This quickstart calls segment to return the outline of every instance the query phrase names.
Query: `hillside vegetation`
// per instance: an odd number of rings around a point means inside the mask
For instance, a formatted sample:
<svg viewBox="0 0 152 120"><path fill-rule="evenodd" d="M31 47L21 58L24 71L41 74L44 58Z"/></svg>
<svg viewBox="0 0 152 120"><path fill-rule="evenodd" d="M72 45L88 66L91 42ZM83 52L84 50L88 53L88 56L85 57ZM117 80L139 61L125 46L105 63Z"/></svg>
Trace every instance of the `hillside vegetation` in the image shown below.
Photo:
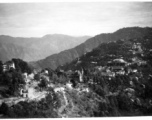
<svg viewBox="0 0 152 120"><path fill-rule="evenodd" d="M128 28L123 28L113 33L103 34L98 35L93 37L89 39L85 42L71 49L63 51L57 54L54 54L45 58L45 59L38 60L38 61L30 63L35 69L43 69L47 67L49 67L53 69L56 69L58 66L66 64L71 62L75 59L87 53L88 52L92 51L93 49L97 47L102 43L107 43L111 41L115 41L121 39L125 39L125 40L137 38L141 38L145 36L150 35L152 32L152 28L149 28L132 27Z"/></svg>
<svg viewBox="0 0 152 120"><path fill-rule="evenodd" d="M9 81L10 85L13 84L17 85L15 91L11 93L12 89L7 87L8 92L6 96L5 92L1 92L1 96L3 101L0 107L0 113L2 116L2 118L61 118L65 117L69 118L76 117L103 117L120 116L118 117L127 116L152 116L152 34L151 36L152 30L151 28L140 29L142 28L134 28L136 32L133 38L123 38L123 35L126 35L129 31L128 35L135 33L134 31L129 28L125 28L127 32L124 33L124 29L119 30L115 33L121 33L122 38L114 41L110 41L105 43L102 43L97 47L75 59L71 62L63 65L54 70L48 66L44 69L39 72L35 72L30 69L27 64L21 60L13 60L16 67L14 71L21 74L27 72L29 77L31 70L34 76L33 78L28 78L29 82L23 80L22 84L22 77L20 79L20 75L16 75L19 77L12 77L13 83L4 77L6 76L10 77L12 70L3 73L1 67L1 78L5 84L5 80ZM34 100L30 97L24 98L24 101L14 102L10 105L7 104L7 99L11 96L18 96L20 87L19 84L23 86L28 86L29 90L34 90L33 94ZM4 90L4 85L0 88ZM144 35L141 35L141 29ZM36 97L35 94L41 95ZM41 98L42 94L45 97ZM19 99L23 99L20 96Z"/></svg>
<svg viewBox="0 0 152 120"><path fill-rule="evenodd" d="M56 34L49 34L51 35L46 35L42 37L37 38L31 37L31 38L13 37L4 35L0 35L0 59L4 62L5 62L12 59L13 58L18 58L28 62L31 61L36 61L42 59L43 59L48 56L71 48L76 46L90 38L89 36L75 37L70 36L66 35ZM61 43L63 44L60 44Z"/></svg>

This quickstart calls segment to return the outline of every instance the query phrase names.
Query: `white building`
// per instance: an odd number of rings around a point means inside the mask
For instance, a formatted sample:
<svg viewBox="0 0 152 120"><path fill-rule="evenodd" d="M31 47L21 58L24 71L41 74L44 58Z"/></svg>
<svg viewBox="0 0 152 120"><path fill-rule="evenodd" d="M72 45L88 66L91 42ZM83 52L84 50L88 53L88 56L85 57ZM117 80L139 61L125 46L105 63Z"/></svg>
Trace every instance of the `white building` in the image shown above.
<svg viewBox="0 0 152 120"><path fill-rule="evenodd" d="M8 71L12 68L15 69L15 65L13 61L9 61L4 64L3 65L3 72Z"/></svg>

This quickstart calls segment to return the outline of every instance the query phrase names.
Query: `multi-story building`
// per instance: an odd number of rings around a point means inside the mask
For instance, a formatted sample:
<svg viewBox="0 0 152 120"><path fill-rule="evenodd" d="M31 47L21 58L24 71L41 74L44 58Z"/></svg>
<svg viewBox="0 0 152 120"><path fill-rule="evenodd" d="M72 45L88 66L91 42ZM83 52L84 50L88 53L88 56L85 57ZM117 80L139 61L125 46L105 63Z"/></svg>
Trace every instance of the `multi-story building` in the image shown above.
<svg viewBox="0 0 152 120"><path fill-rule="evenodd" d="M15 69L15 65L13 61L9 61L3 64L3 72L9 71L11 68Z"/></svg>

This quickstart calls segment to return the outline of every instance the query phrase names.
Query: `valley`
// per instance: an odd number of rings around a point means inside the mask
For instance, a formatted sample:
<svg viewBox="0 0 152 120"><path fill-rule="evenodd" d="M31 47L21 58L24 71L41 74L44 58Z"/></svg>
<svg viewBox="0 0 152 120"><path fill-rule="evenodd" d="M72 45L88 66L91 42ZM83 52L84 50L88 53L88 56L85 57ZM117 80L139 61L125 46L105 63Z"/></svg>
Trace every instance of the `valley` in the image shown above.
<svg viewBox="0 0 152 120"><path fill-rule="evenodd" d="M140 29L137 27L138 33L143 33L140 37L129 37L102 43L95 48L85 53L68 63L58 66L55 70L48 66L39 71L31 68L27 62L20 59L13 59L5 63L1 62L0 73L0 93L1 101L0 112L1 118L63 118L96 117L109 117L144 116L151 116L152 114L152 70L152 41L151 28L144 28ZM128 29L123 29L125 32L119 32L124 35ZM134 28L130 28L129 31L134 31ZM143 31L146 31L145 35ZM132 34L137 32L133 32Z"/></svg>
<svg viewBox="0 0 152 120"><path fill-rule="evenodd" d="M43 59L48 56L71 48L83 42L89 38L90 38L89 36L75 37L70 36L66 35L58 34L49 34L42 37L37 38L31 37L31 38L13 37L5 35L1 35L0 38L0 59L4 62L5 62L13 58L18 58L23 59L23 60L28 62L32 61L36 61L40 59ZM62 43L62 44L59 43L63 42Z"/></svg>

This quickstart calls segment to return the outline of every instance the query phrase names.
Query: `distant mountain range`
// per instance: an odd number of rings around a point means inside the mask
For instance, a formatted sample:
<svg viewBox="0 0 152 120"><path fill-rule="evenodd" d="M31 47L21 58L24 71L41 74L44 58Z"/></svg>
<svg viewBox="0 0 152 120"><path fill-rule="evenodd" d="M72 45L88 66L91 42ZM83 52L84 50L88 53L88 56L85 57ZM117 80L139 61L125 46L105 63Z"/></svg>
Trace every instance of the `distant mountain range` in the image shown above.
<svg viewBox="0 0 152 120"><path fill-rule="evenodd" d="M67 36L69 35L56 34L48 34L50 35L46 35L40 38L36 38L32 37L31 38L13 37L4 35L0 35L0 60L2 60L4 62L12 59L13 58L18 58L23 59L23 60L28 62L31 61L36 61L44 58L50 55L61 52L61 51L75 47L75 46L80 44L87 40L87 39L91 37L87 36L77 37Z"/></svg>
<svg viewBox="0 0 152 120"><path fill-rule="evenodd" d="M49 56L44 59L37 61L29 63L36 69L42 69L50 67L50 68L55 69L59 66L66 65L64 64L69 63L75 59L91 51L96 48L102 43L106 43L111 41L115 41L124 39L126 40L130 39L141 38L145 36L148 36L152 34L152 28L147 27L143 28L137 27L127 27L129 28L124 28L120 29L117 31L113 33L101 34L96 36L89 39L85 42L71 49L63 51L57 54L54 54Z"/></svg>
<svg viewBox="0 0 152 120"><path fill-rule="evenodd" d="M110 63L114 60L123 61L123 60L129 63L137 64L139 67L141 64L145 64L145 62L146 60L146 63L151 64L152 62L152 51L151 53L152 47L152 34L147 35L149 36L145 36L141 38L129 39L117 40L116 42L112 42L104 43L101 44L90 52L87 53L69 63L62 66L60 66L56 69L61 69L67 71L67 70L71 70L75 71L76 70L81 70L83 67L85 70L89 70L89 69L101 66L105 66ZM148 74L148 71L146 71L144 72ZM138 46L138 48L134 47L137 46Z"/></svg>

